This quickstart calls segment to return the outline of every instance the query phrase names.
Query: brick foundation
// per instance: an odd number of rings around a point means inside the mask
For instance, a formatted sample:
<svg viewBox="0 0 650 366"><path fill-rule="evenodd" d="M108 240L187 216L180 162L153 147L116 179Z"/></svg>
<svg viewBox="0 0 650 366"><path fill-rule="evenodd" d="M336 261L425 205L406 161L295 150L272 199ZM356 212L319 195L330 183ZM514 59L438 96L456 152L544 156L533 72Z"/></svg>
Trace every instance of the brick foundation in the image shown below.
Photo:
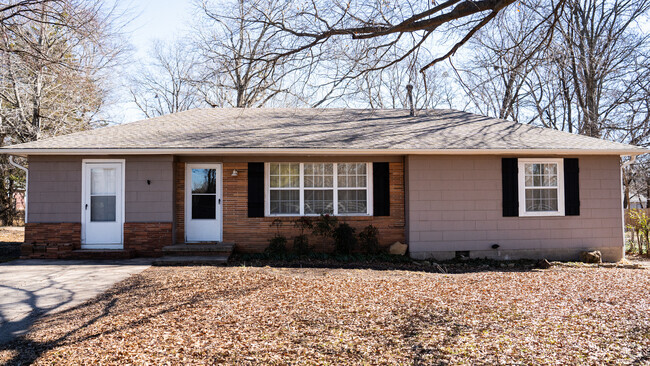
<svg viewBox="0 0 650 366"><path fill-rule="evenodd" d="M81 223L27 223L25 227L25 238L24 243L21 247L21 258L45 258L52 259L68 257L73 250L80 249L81 241Z"/></svg>
<svg viewBox="0 0 650 366"><path fill-rule="evenodd" d="M21 247L21 258L46 258L50 259L75 257L74 250L81 249L81 223L28 223L25 228L25 240ZM157 222L151 223L124 223L124 250L131 252L138 256L162 256L162 247L172 244L173 240L172 229L173 223Z"/></svg>
<svg viewBox="0 0 650 366"><path fill-rule="evenodd" d="M248 166L247 162L233 163L225 162L223 168L223 242L235 242L237 251L246 252L262 252L268 245L268 241L276 232L276 228L269 226L277 217L249 218L247 210L248 201ZM390 174L390 210L391 216L383 217L353 216L338 216L339 222L345 222L356 228L357 233L370 223L379 229L380 246L386 247L397 241L405 242L404 164L400 162L390 162L389 166ZM185 162L175 162L175 202L176 242L180 243L184 242L184 190ZM280 232L287 237L290 245L292 245L292 238L300 233L293 226L294 217L279 217L283 222ZM333 250L333 244L331 240L325 241L318 237L309 236L309 243L317 252L329 252ZM239 172L235 178L230 174L235 169Z"/></svg>
<svg viewBox="0 0 650 366"><path fill-rule="evenodd" d="M133 250L137 256L161 256L163 247L173 244L172 225L174 224L165 222L139 223L124 223L124 250Z"/></svg>

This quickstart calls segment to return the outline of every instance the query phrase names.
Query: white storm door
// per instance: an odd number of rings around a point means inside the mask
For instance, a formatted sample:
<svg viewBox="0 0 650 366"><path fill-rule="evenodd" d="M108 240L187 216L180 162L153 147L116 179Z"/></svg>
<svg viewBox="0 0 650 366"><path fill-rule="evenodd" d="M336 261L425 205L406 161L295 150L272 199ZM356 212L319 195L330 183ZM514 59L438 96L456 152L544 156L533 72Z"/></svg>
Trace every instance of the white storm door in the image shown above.
<svg viewBox="0 0 650 366"><path fill-rule="evenodd" d="M83 162L83 176L82 225L82 249L123 249L123 217L124 197L123 186L124 162Z"/></svg>
<svg viewBox="0 0 650 366"><path fill-rule="evenodd" d="M185 238L187 242L222 241L222 199L221 195L222 187L222 171L221 164L187 164L186 169L185 190L186 188L185 211Z"/></svg>

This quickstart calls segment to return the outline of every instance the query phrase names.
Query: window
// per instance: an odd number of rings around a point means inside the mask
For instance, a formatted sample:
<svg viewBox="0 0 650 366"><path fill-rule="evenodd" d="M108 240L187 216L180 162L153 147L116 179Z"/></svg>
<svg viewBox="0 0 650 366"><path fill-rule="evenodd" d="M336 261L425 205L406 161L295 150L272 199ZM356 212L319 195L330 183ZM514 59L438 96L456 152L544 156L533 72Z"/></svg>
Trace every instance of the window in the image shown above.
<svg viewBox="0 0 650 366"><path fill-rule="evenodd" d="M270 165L269 173L270 173L269 185L270 189L270 210L271 214L300 214L300 165L296 163L275 163Z"/></svg>
<svg viewBox="0 0 650 366"><path fill-rule="evenodd" d="M563 159L519 159L518 165L519 197L519 212L520 216L564 216L564 208Z"/></svg>
<svg viewBox="0 0 650 366"><path fill-rule="evenodd" d="M371 215L371 188L368 180L371 175L371 165L367 163L266 163L267 190L266 215L318 215L322 214L345 215Z"/></svg>

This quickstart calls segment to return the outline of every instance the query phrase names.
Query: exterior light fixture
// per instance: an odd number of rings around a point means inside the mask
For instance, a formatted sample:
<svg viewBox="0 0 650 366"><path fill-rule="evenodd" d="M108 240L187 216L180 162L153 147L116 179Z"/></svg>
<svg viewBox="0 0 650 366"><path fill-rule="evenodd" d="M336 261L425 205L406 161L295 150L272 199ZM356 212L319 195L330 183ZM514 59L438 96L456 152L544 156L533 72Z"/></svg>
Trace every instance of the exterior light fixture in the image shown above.
<svg viewBox="0 0 650 366"><path fill-rule="evenodd" d="M238 171L235 169L233 169L231 176L236 177L238 176Z"/></svg>

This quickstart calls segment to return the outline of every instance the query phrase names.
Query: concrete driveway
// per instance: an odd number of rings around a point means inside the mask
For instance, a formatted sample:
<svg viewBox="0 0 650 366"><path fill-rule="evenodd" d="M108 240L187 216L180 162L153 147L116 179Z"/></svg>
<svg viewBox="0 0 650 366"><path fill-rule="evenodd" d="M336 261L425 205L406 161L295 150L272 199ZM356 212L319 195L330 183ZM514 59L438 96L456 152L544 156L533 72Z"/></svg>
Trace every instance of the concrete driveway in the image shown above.
<svg viewBox="0 0 650 366"><path fill-rule="evenodd" d="M131 259L125 260L16 260L11 262L0 264L0 344L5 343L16 336L26 333L35 320L40 316L70 308L92 298L110 288L113 284L141 271L149 267L151 263L151 259Z"/></svg>

